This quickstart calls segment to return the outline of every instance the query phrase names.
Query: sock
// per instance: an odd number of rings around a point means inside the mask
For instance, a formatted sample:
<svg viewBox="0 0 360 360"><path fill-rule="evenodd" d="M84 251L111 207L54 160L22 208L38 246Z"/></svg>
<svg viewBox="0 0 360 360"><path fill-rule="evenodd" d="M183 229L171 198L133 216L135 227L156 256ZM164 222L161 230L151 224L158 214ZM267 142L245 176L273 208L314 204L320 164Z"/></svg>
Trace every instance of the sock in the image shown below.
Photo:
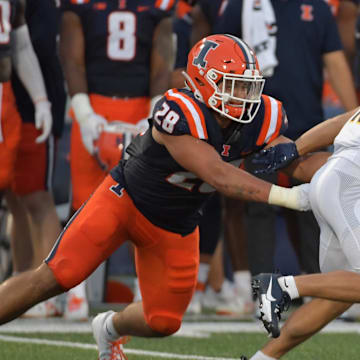
<svg viewBox="0 0 360 360"><path fill-rule="evenodd" d="M295 299L300 297L299 294L298 290L296 286L295 280L293 276L286 276L278 278L278 282L282 290L288 293L291 299Z"/></svg>
<svg viewBox="0 0 360 360"><path fill-rule="evenodd" d="M251 275L249 271L245 270L243 271L235 271L233 275L236 288L238 291L240 296L242 296L246 302L252 302L251 278Z"/></svg>
<svg viewBox="0 0 360 360"><path fill-rule="evenodd" d="M249 359L252 360L277 360L277 359L264 354L263 352L259 350L260 351L258 351Z"/></svg>
<svg viewBox="0 0 360 360"><path fill-rule="evenodd" d="M198 277L198 281L202 283L205 283L207 281L208 275L210 269L210 265L206 263L201 263L199 264Z"/></svg>
<svg viewBox="0 0 360 360"><path fill-rule="evenodd" d="M116 313L114 312L109 316L107 317L104 323L104 331L106 339L107 340L110 342L116 341L120 336L117 332L114 326L113 322L113 318Z"/></svg>
<svg viewBox="0 0 360 360"><path fill-rule="evenodd" d="M207 281L208 277L208 274L210 269L210 265L206 263L200 263L199 266L197 284L196 289L200 291L204 291L205 289L205 285Z"/></svg>
<svg viewBox="0 0 360 360"><path fill-rule="evenodd" d="M141 301L142 299L141 291L140 290L139 281L137 277L135 277L134 280L134 295L133 302Z"/></svg>

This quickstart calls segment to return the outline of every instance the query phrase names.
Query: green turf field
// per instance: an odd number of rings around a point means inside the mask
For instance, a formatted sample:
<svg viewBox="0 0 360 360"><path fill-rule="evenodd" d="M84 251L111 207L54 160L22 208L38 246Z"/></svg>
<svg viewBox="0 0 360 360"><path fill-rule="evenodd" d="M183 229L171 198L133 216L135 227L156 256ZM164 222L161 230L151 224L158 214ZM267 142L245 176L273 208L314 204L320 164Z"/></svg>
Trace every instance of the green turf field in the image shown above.
<svg viewBox="0 0 360 360"><path fill-rule="evenodd" d="M239 359L241 354L251 355L263 344L268 340L264 333L214 333L205 338L175 337L153 340L134 338L126 345L128 360L178 359L203 360L218 359ZM67 333L0 333L0 360L36 360L40 359L53 360L62 360L66 359L81 360L98 359L93 338L90 333ZM290 360L336 360L340 359L353 360L359 360L360 344L360 335L356 333L327 333L317 335L305 344L300 346L283 358Z"/></svg>

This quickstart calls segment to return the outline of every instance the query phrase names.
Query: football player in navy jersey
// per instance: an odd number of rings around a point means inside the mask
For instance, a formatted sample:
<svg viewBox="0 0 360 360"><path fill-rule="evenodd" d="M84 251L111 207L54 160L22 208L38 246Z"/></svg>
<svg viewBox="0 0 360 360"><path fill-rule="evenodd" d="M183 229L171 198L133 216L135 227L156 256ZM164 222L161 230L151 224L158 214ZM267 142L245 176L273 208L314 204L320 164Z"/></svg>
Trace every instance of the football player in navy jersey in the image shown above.
<svg viewBox="0 0 360 360"><path fill-rule="evenodd" d="M170 73L172 53L172 26L171 17L174 0L121 0L117 1L105 0L61 0L62 20L60 38L60 54L71 101L71 116L73 120L70 161L72 186L72 209L76 211L102 181L108 172L104 170L95 155L97 151L94 143L99 137L102 128L109 122L120 121L135 125L148 116L152 103L170 87Z"/></svg>
<svg viewBox="0 0 360 360"><path fill-rule="evenodd" d="M249 174L229 163L278 141L287 141L281 134L286 126L286 116L280 101L262 94L264 82L254 52L240 39L227 35L214 35L203 39L195 45L189 54L186 78L188 89L171 89L157 102L147 131L136 136L127 149L130 158L121 161L68 223L49 256L39 268L8 280L0 286L0 324L10 321L36 303L73 287L89 276L95 268L129 238L135 246L137 271L143 300L129 305L121 312L108 311L95 316L92 325L101 360L124 356L122 348L126 335L149 337L167 336L176 332L180 327L183 315L195 289L199 257L199 237L198 233L199 211L214 190L231 197L280 205L299 210L309 210L307 184L291 188L284 188L268 183ZM309 180L317 167L307 166L297 167L295 162L292 173L302 180ZM328 154L320 154L317 160L323 162Z"/></svg>
<svg viewBox="0 0 360 360"><path fill-rule="evenodd" d="M148 117L150 109L158 97L170 87L170 73L172 54L172 39L171 35L172 23L171 16L175 0L121 0L117 1L105 0L61 0L62 20L60 38L60 53L71 102L70 114L73 120L71 134L70 161L72 192L72 211L78 210L109 172L111 165L101 156L103 152L100 132L109 124L121 121L133 126L134 130ZM73 290L77 297L85 298L85 286L80 286ZM116 164L121 156L119 150Z"/></svg>

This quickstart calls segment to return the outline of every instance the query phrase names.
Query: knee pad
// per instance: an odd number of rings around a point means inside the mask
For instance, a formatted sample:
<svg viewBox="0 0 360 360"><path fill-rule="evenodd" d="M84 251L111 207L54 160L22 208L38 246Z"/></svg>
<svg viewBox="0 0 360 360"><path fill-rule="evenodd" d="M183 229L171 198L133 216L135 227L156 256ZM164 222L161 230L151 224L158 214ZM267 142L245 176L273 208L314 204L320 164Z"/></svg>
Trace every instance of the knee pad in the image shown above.
<svg viewBox="0 0 360 360"><path fill-rule="evenodd" d="M171 314L155 314L149 317L149 319L148 324L152 330L164 335L171 335L175 333L180 328L181 324L181 319Z"/></svg>

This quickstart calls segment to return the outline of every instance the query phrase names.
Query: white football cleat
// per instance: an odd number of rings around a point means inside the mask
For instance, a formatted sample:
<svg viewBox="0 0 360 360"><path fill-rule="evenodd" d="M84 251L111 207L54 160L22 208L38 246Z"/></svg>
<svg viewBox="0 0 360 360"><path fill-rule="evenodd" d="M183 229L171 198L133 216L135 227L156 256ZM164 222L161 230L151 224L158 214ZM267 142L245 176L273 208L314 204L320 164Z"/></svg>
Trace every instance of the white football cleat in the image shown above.
<svg viewBox="0 0 360 360"><path fill-rule="evenodd" d="M71 289L67 295L66 303L63 317L68 320L81 321L85 321L88 319L89 311L89 307L87 299L84 297L80 297L73 293L72 294Z"/></svg>
<svg viewBox="0 0 360 360"><path fill-rule="evenodd" d="M213 290L212 286L208 286L205 292L205 295L203 299L203 306L209 309L214 310L217 315L239 316L245 315L245 304L242 298L241 298L236 295L234 286L229 280L224 280L222 286L221 291L217 292Z"/></svg>
<svg viewBox="0 0 360 360"><path fill-rule="evenodd" d="M27 318L45 318L52 317L61 316L61 310L58 304L57 303L55 297L50 299L42 302L35 305L25 312L22 316L22 317Z"/></svg>
<svg viewBox="0 0 360 360"><path fill-rule="evenodd" d="M46 316L46 307L44 302L42 302L40 303L35 305L26 311L22 316L24 318L45 318Z"/></svg>
<svg viewBox="0 0 360 360"><path fill-rule="evenodd" d="M93 335L96 341L98 348L99 356L98 360L128 360L123 350L123 344L127 343L130 337L121 337L117 340L113 342L107 340L106 335L106 331L104 326L106 319L114 313L114 311L107 311L109 312L100 313L93 319L92 324Z"/></svg>

